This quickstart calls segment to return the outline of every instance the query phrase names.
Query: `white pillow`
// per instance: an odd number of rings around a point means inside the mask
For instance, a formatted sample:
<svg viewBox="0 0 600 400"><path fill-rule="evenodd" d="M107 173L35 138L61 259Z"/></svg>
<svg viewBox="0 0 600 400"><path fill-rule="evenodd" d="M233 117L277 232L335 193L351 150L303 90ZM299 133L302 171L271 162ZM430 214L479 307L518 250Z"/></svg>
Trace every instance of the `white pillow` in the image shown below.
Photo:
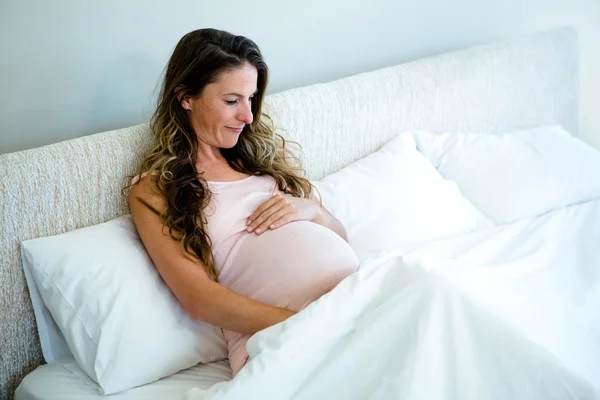
<svg viewBox="0 0 600 400"><path fill-rule="evenodd" d="M414 132L418 148L438 169L445 178L456 181L463 195L497 224L505 224L524 218L533 217L554 209L600 197L600 152L572 136L560 126L546 126L532 129L497 135L469 133L451 133L435 134L424 132Z"/></svg>
<svg viewBox="0 0 600 400"><path fill-rule="evenodd" d="M443 178L426 158L418 152L411 132L397 136L376 152L314 183L320 193L324 205L344 226L347 232L350 245L355 249L360 262L383 251L483 229L494 225L461 195L456 184Z"/></svg>
<svg viewBox="0 0 600 400"><path fill-rule="evenodd" d="M62 333L56 324L49 310L44 304L36 284L29 269L29 265L23 257L23 267L30 296L32 303L34 313L44 360L51 365L61 361L74 358L66 342Z"/></svg>
<svg viewBox="0 0 600 400"><path fill-rule="evenodd" d="M210 362L227 358L227 347L220 328L195 320L188 316L159 275L139 238L131 216L127 215L105 223L55 236L22 241L22 258L35 282L45 304L62 333L75 359L83 370L100 386L104 394L111 394L151 382L202 362Z"/></svg>

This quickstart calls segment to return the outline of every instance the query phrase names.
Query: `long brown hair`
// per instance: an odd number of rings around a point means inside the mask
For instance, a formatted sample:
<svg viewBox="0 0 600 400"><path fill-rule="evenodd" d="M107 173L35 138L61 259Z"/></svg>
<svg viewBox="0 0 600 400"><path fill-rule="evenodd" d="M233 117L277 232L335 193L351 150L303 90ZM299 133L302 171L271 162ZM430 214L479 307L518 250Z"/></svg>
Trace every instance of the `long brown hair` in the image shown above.
<svg viewBox="0 0 600 400"><path fill-rule="evenodd" d="M211 194L201 172L196 170L197 142L196 135L179 100L184 96L199 96L205 86L216 81L221 73L242 67L246 61L254 66L258 71L257 90L252 99L251 108L254 119L252 124L245 126L236 145L230 149L221 149L221 153L234 170L251 175L268 175L273 177L279 189L285 193L298 197L312 197L312 184L304 178L299 159L289 149L283 137L275 133L271 118L261 111L268 79L268 68L256 44L248 38L213 29L201 29L188 33L180 39L168 63L156 110L150 122L150 128L157 141L156 145L147 155L139 167L138 177L144 172L155 171L151 177L154 191L166 201L166 209L160 212L141 199L137 199L159 215L173 239L180 241L182 253L188 258L200 261L211 279L218 281L218 276L212 255L210 238L206 229L207 220L204 210L209 203Z"/></svg>

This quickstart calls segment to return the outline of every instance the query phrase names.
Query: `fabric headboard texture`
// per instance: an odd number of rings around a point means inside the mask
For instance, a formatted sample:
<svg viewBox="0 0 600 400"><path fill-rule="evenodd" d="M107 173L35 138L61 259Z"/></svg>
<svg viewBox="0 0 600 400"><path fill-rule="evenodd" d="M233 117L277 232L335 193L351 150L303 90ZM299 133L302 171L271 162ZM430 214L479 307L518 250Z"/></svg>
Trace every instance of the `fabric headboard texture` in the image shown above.
<svg viewBox="0 0 600 400"><path fill-rule="evenodd" d="M545 124L561 124L575 134L578 127L578 49L576 31L571 28L560 28L504 43L481 46L416 61L327 83L308 86L267 96L265 109L286 139L297 141L303 146L302 159L309 178L316 179L335 171L375 150L397 133L411 129L435 131L464 131L494 133ZM127 204L120 194L126 176L131 174L154 142L146 124L83 137L35 149L0 155L0 400L12 398L15 388L26 373L43 363L36 325L20 258L20 241L57 234L107 221L128 212Z"/></svg>

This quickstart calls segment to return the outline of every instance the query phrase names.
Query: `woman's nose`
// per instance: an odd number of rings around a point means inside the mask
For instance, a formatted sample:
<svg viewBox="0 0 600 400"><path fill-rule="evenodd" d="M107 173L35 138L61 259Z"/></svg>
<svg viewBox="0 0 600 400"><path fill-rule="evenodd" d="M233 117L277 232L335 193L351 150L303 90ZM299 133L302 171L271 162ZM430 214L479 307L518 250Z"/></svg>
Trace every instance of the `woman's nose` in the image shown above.
<svg viewBox="0 0 600 400"><path fill-rule="evenodd" d="M248 102L240 109L240 113L238 117L239 120L247 124L251 124L253 120L253 116L250 102Z"/></svg>

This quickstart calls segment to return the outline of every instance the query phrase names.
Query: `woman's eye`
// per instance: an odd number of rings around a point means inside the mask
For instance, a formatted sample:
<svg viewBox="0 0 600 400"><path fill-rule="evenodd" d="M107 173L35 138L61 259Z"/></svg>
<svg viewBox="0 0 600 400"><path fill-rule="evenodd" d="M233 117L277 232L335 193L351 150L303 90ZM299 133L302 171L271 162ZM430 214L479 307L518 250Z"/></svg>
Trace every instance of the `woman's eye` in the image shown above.
<svg viewBox="0 0 600 400"><path fill-rule="evenodd" d="M226 103L229 105L233 105L237 104L237 100L226 100Z"/></svg>

